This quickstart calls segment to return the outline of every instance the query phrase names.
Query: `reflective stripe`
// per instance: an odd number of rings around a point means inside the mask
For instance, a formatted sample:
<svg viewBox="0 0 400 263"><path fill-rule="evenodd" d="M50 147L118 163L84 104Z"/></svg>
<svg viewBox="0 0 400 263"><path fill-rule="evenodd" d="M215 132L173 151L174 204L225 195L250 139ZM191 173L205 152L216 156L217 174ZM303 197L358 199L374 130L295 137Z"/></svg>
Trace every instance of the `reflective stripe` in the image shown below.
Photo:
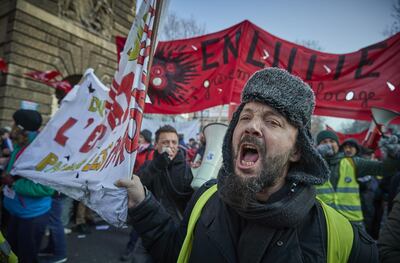
<svg viewBox="0 0 400 263"><path fill-rule="evenodd" d="M9 243L5 241L1 243L0 244L0 249L6 256L10 256L9 255L11 252L11 248L9 244L7 244Z"/></svg>
<svg viewBox="0 0 400 263"><path fill-rule="evenodd" d="M317 188L317 194L330 194L335 192L331 189L329 188L328 188Z"/></svg>
<svg viewBox="0 0 400 263"><path fill-rule="evenodd" d="M358 188L346 187L337 187L336 192L339 193L355 193L359 194L359 190Z"/></svg>
<svg viewBox="0 0 400 263"><path fill-rule="evenodd" d="M0 254L2 254L8 257L7 259L7 263L18 263L18 259L16 255L13 253L9 244L5 239L0 230ZM3 262L2 260L1 262Z"/></svg>
<svg viewBox="0 0 400 263"><path fill-rule="evenodd" d="M347 263L352 249L353 243L354 235L352 227L350 223L344 216L340 215L337 211L326 204L317 197L321 204L325 217L327 228L327 263Z"/></svg>
<svg viewBox="0 0 400 263"><path fill-rule="evenodd" d="M347 211L361 211L361 206L347 205L330 204L330 206L338 210Z"/></svg>
<svg viewBox="0 0 400 263"><path fill-rule="evenodd" d="M178 263L187 263L189 260L192 248L194 228L195 228L197 221L201 214L201 212L203 208L209 199L217 190L217 184L215 184L205 191L199 198L196 202L192 210L189 220L187 228L187 232L177 260Z"/></svg>
<svg viewBox="0 0 400 263"><path fill-rule="evenodd" d="M330 188L318 188L317 190L317 194L324 194L339 193L359 193L359 189L358 188L342 187L338 187L335 191Z"/></svg>

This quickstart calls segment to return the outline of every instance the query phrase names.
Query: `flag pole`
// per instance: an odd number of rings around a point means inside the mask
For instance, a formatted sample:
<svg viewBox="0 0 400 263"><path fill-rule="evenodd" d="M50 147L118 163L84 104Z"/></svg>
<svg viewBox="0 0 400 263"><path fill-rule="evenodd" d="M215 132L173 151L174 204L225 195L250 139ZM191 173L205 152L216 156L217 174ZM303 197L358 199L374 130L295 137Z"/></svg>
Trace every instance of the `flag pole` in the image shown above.
<svg viewBox="0 0 400 263"><path fill-rule="evenodd" d="M143 76L145 75L145 78L143 82L145 88L144 93L138 92L134 95L134 99L137 103L142 112L140 117L135 111L131 114L131 118L136 120L136 125L135 129L137 133L140 133L142 123L142 119L144 115L144 110L146 102L145 102L147 94L150 77L151 66L153 62L153 57L155 49L156 44L157 34L161 14L161 10L163 6L164 2L163 0L155 0L155 4L154 7L155 11L153 23L153 27L151 31L149 52L148 55L148 62L145 69L146 73ZM136 160L132 158L130 166L130 171L133 172L134 164ZM137 144L139 141L132 141L132 144ZM132 145L133 150L135 147L135 145Z"/></svg>
<svg viewBox="0 0 400 263"><path fill-rule="evenodd" d="M155 21L153 32L151 39L151 45L149 57L148 70L148 78L147 78L145 83L146 87L146 95L147 93L148 86L150 79L150 72L153 61L153 58L157 42L156 43L157 39L158 31L162 8L163 8L164 0L158 0L156 6L156 11L155 18L154 23ZM143 105L143 109L144 111L144 107Z"/></svg>

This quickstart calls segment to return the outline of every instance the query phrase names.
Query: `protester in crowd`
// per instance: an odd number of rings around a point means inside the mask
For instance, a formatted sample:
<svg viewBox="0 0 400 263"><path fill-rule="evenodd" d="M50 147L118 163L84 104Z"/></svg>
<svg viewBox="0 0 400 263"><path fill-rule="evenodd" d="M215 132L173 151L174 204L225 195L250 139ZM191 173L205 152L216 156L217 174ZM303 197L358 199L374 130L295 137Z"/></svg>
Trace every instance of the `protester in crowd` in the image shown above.
<svg viewBox="0 0 400 263"><path fill-rule="evenodd" d="M400 193L398 193L394 200L393 208L389 215L387 220L382 229L379 239L378 243L380 260L383 263L396 263L400 262Z"/></svg>
<svg viewBox="0 0 400 263"><path fill-rule="evenodd" d="M346 157L352 157L360 154L360 147L357 141L358 140L352 139L354 138L350 138L343 141L343 142L340 146L340 151L342 151Z"/></svg>
<svg viewBox="0 0 400 263"><path fill-rule="evenodd" d="M187 162L190 162L193 157L192 155L194 153L191 151L190 150L189 146L185 143L184 138L184 134L180 133L179 135L178 133L178 146L184 153L185 158Z"/></svg>
<svg viewBox="0 0 400 263"><path fill-rule="evenodd" d="M11 153L13 150L13 145L12 141L10 137L11 128L6 126L6 127L0 129L1 145L1 156L4 157L9 157Z"/></svg>
<svg viewBox="0 0 400 263"><path fill-rule="evenodd" d="M175 128L169 125L166 125L159 128L155 133L155 150L153 160L145 162L138 173L141 181L153 194L156 199L162 204L175 223L179 223L183 217L183 213L188 202L193 192L190 184L193 178L189 164L186 161L184 151L179 147L178 134ZM138 262L147 262L149 256L143 248L140 239L135 248L134 256ZM138 231L136 227L133 228Z"/></svg>
<svg viewBox="0 0 400 263"><path fill-rule="evenodd" d="M400 191L400 171L398 167L397 170L393 176L388 177L384 177L379 180L379 187L378 187L375 195L374 204L375 212L372 224L372 231L371 236L376 239L379 239L380 231L381 227L386 220L385 218L387 214L391 211L393 205L394 199ZM398 133L394 133L390 136L386 136L380 140L380 145L381 149L385 149L387 145L394 150L400 147L395 142L399 141L400 136ZM382 151L383 158L387 156L391 151ZM394 151L395 155L399 156L400 150L398 149L396 155L396 151Z"/></svg>
<svg viewBox="0 0 400 263"><path fill-rule="evenodd" d="M192 149L194 148L196 149L198 145L198 144L194 138L190 138L188 142L188 147Z"/></svg>
<svg viewBox="0 0 400 263"><path fill-rule="evenodd" d="M357 179L365 175L378 176L382 175L387 176L394 175L396 162L388 159L384 162L370 160L356 156L350 157L346 157L343 152L339 152L339 140L337 134L330 130L325 130L318 133L316 140L318 145L317 149L327 162L331 171L329 180L323 185L317 187L317 196L323 201L334 208L352 222L363 225L363 217L361 204L359 184Z"/></svg>
<svg viewBox="0 0 400 263"><path fill-rule="evenodd" d="M11 137L15 141L14 150L10 156L10 161L2 178L2 183L8 185L3 189L4 197L3 203L5 208L10 214L7 231L7 238L13 250L18 257L20 262L36 262L37 255L49 216L49 211L51 207L51 196L54 192L52 189L18 176L9 174L15 161L23 151L28 144L35 138L42 123L42 117L38 111L21 109L16 111L13 115L14 124L12 128Z"/></svg>
<svg viewBox="0 0 400 263"><path fill-rule="evenodd" d="M153 145L151 144L152 140L152 135L151 131L145 129L140 132L139 139L139 147L135 162L134 169L134 173L137 174L140 168L145 162L153 159L154 149ZM130 237L125 249L120 257L121 261L127 261L131 259L134 255L134 250L138 236L137 232L133 228L130 233Z"/></svg>
<svg viewBox="0 0 400 263"><path fill-rule="evenodd" d="M187 155L190 163L191 162L194 160L197 150L199 146L195 139L194 138L190 138L187 145L188 147Z"/></svg>
<svg viewBox="0 0 400 263"><path fill-rule="evenodd" d="M49 221L47 227L49 231L49 235L48 242L44 249L41 250L38 255L41 263L61 263L67 261L67 247L65 233L64 225L62 221L63 203L64 198L62 193L55 191L52 197L52 204L51 208L49 212Z"/></svg>
<svg viewBox="0 0 400 263"><path fill-rule="evenodd" d="M361 204L361 208L363 215L364 221L364 225L367 231L371 235L372 233L372 224L374 216L375 211L374 207L374 203L375 193L378 186L378 182L376 178L368 174L363 174L365 175L360 175L357 179L359 186L360 198ZM344 140L339 149L346 157L351 157L358 156L362 157L361 154L363 153L362 146L358 144L357 140L352 138ZM371 159L370 157L365 159Z"/></svg>
<svg viewBox="0 0 400 263"><path fill-rule="evenodd" d="M201 132L200 134L199 132L199 137L200 145L197 150L191 163L190 164L192 168L196 168L200 167L205 151L206 143L206 139L203 132Z"/></svg>
<svg viewBox="0 0 400 263"><path fill-rule="evenodd" d="M151 131L145 129L140 132L139 139L138 144L139 142L139 147L137 153L135 161L134 170L133 170L136 175L139 170L139 168L143 165L145 161L154 159L153 158L154 150L154 148L152 144L152 135Z"/></svg>
<svg viewBox="0 0 400 263"><path fill-rule="evenodd" d="M310 130L311 115L315 104L315 97L310 87L301 80L278 68L268 68L256 72L248 81L243 91L241 104L233 116L224 139L223 150L223 165L219 173L217 184L211 180L198 190L189 204L183 220L178 228L174 221L152 194L144 188L136 175L131 180L118 180L115 185L128 188L130 222L137 229L145 246L157 262L205 262L368 262L377 262L377 247L363 230L352 226L347 219L323 203L316 200L314 185L324 184L329 175L329 170L322 158L313 146Z"/></svg>
<svg viewBox="0 0 400 263"><path fill-rule="evenodd" d="M183 212L189 199L193 191L190 185L193 177L189 166L185 159L184 151L179 147L178 138L178 134L175 128L169 125L166 125L159 128L155 134L155 150L153 160L145 162L138 173L138 174L144 186L145 185L164 206L166 209L172 216L177 223L182 219Z"/></svg>

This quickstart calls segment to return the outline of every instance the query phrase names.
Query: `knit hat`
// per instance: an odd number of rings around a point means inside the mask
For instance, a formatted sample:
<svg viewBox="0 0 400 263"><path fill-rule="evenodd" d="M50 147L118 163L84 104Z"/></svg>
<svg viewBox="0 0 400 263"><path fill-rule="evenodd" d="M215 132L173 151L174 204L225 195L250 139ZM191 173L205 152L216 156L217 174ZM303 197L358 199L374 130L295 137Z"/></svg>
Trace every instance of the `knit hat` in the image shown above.
<svg viewBox="0 0 400 263"><path fill-rule="evenodd" d="M298 129L297 146L301 153L301 157L299 161L291 164L290 172L287 177L288 180L295 182L300 182L313 185L322 184L329 178L329 170L326 163L322 157L313 146L313 140L310 132L311 122L311 117L315 104L315 97L313 92L310 87L299 78L292 75L285 70L277 68L266 68L254 73L247 82L242 92L242 101L232 118L224 138L223 149L223 169L228 172L233 172L232 153L232 140L233 132L238 122L240 114L247 102L257 102L265 104L273 108L281 114L286 117L287 121Z"/></svg>
<svg viewBox="0 0 400 263"><path fill-rule="evenodd" d="M42 117L40 113L38 111L34 110L22 109L18 109L13 115L13 121L14 119L16 125L21 126L24 130L31 131L35 131L39 130L39 129L42 124Z"/></svg>
<svg viewBox="0 0 400 263"><path fill-rule="evenodd" d="M146 129L145 129L141 131L140 134L141 135L143 136L146 142L151 143L152 139L152 135L151 131L150 131Z"/></svg>
<svg viewBox="0 0 400 263"><path fill-rule="evenodd" d="M349 138L345 140L344 140L342 144L340 146L340 150L343 151L343 147L346 145L348 145L353 146L356 150L356 154L359 154L361 150L360 145L359 145L357 140L353 138Z"/></svg>
<svg viewBox="0 0 400 263"><path fill-rule="evenodd" d="M316 141L317 141L317 145L319 145L321 141L322 141L329 138L337 142L338 146L340 145L339 143L339 139L337 135L334 131L328 130L323 130L317 134Z"/></svg>

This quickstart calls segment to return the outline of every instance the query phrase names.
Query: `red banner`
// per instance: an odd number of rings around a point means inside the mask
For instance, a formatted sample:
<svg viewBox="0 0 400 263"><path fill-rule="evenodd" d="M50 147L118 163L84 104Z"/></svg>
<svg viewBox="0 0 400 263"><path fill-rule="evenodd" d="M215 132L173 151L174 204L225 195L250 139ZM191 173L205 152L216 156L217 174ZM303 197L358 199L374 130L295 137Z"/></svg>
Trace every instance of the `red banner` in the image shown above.
<svg viewBox="0 0 400 263"><path fill-rule="evenodd" d="M27 76L31 77L31 78L39 81L45 83L50 81L61 75L62 74L58 71L54 70L50 70L46 71L34 71L26 73L24 74Z"/></svg>
<svg viewBox="0 0 400 263"><path fill-rule="evenodd" d="M329 130L334 131L337 135L339 139L339 143L341 144L346 140L351 138L354 139L361 145L366 137L368 132L368 128L358 133L348 134L338 132L328 125L326 125L326 129Z"/></svg>
<svg viewBox="0 0 400 263"><path fill-rule="evenodd" d="M24 74L27 76L33 79L52 87L63 91L66 93L70 92L73 88L70 83L66 80L56 80L57 77L61 76L61 72L54 70L50 70L46 71L34 71L26 73Z"/></svg>
<svg viewBox="0 0 400 263"><path fill-rule="evenodd" d="M155 55L152 69L148 93L153 104L146 104L145 113L154 113L177 114L197 111L214 106L233 102L238 103L240 99L240 93L247 79L257 70L267 67L281 67L299 76L312 86L316 96L317 103L315 114L320 115L366 120L370 120L370 107L375 106L400 111L400 75L397 71L400 67L400 33L386 40L349 54L330 54L317 51L283 40L272 35L248 21L244 21L228 29L215 33L189 39L165 42L159 42Z"/></svg>

